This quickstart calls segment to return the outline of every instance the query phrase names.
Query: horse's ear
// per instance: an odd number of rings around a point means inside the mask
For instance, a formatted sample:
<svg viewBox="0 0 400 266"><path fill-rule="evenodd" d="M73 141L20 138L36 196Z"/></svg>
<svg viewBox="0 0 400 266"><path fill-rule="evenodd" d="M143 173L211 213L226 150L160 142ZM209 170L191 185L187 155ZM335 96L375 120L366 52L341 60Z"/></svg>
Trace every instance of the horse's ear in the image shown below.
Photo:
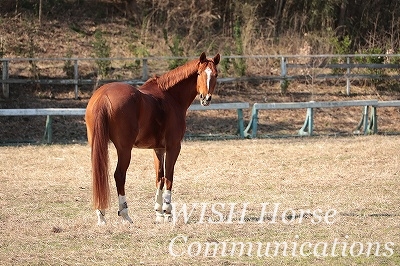
<svg viewBox="0 0 400 266"><path fill-rule="evenodd" d="M215 65L217 65L220 61L220 54L218 53L213 59Z"/></svg>
<svg viewBox="0 0 400 266"><path fill-rule="evenodd" d="M199 58L201 64L202 63L203 63L207 60L205 52L202 52L201 56L200 54L200 60Z"/></svg>

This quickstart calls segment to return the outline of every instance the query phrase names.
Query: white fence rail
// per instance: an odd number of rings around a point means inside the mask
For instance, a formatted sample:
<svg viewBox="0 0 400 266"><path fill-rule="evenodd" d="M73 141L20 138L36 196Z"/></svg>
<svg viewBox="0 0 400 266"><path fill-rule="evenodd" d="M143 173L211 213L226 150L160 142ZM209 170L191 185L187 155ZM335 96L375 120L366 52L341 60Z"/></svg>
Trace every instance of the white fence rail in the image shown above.
<svg viewBox="0 0 400 266"><path fill-rule="evenodd" d="M0 109L0 116L47 116L44 135L43 140L47 143L52 143L52 116L85 116L86 108L38 108L34 109ZM238 121L237 123L238 133L243 139L244 132L243 109L249 109L249 103L241 102L237 102L235 103L215 103L211 105L207 106L202 106L198 104L193 104L189 107L189 111L195 111L218 110L237 110Z"/></svg>
<svg viewBox="0 0 400 266"><path fill-rule="evenodd" d="M302 127L299 131L299 135L313 135L314 122L314 108L337 108L357 106L365 106L361 121L356 128L358 131L363 125L365 135L369 133L373 133L377 133L377 127L376 110L374 114L376 116L370 120L374 123L376 130L372 132L370 130L369 124L368 107L371 106L375 108L379 106L379 102L376 100L355 100L353 101L340 101L318 102L311 101L309 102L281 103L256 103L253 105L251 117L250 121L244 132L246 137L256 137L257 135L258 116L259 110L267 110L290 109L307 109L306 118L304 123ZM396 106L400 106L400 101L396 101ZM381 106L387 106L383 104L385 102L381 102ZM395 102L392 102L394 107ZM251 134L248 132L251 131Z"/></svg>
<svg viewBox="0 0 400 266"><path fill-rule="evenodd" d="M297 133L302 136L312 136L314 124L313 118L314 114L314 109L319 108L339 108L355 106L364 106L360 122L356 127L355 133L360 133L363 127L362 134L377 134L378 130L377 109L381 107L400 107L400 101L354 100L356 101L341 101L319 102L274 103L255 103L252 107L250 120L246 128L244 128L243 114L243 110L249 110L250 106L249 103L242 102L236 103L216 103L206 107L195 104L191 105L189 110L193 111L210 110L237 110L238 118L238 133L241 138L257 138L258 111L262 110L297 109L307 109L305 121L302 128ZM48 143L52 143L52 116L84 116L86 108L40 108L38 109L0 109L0 116L47 116L44 138L43 140Z"/></svg>

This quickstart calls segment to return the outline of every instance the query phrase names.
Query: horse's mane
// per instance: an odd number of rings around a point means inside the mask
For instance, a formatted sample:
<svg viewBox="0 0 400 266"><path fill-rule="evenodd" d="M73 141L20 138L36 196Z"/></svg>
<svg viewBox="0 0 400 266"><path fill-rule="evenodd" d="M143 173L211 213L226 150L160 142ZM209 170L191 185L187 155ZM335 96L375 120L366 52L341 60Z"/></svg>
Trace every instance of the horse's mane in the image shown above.
<svg viewBox="0 0 400 266"><path fill-rule="evenodd" d="M187 62L187 63L172 70L158 77L154 77L154 78L150 80L156 80L157 83L159 88L164 91L167 90L181 81L188 78L192 75L197 73L199 64L199 60L197 59L198 60L194 60Z"/></svg>

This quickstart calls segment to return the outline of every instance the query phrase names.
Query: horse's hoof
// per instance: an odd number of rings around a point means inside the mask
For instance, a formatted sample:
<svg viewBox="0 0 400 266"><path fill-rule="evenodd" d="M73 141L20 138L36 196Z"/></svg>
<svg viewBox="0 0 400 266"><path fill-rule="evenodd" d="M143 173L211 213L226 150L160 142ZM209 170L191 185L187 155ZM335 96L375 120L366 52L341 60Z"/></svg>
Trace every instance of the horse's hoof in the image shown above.
<svg viewBox="0 0 400 266"><path fill-rule="evenodd" d="M133 224L133 221L132 220L124 219L122 220L122 224Z"/></svg>
<svg viewBox="0 0 400 266"><path fill-rule="evenodd" d="M173 219L171 214L164 214L164 223L170 223L174 220Z"/></svg>
<svg viewBox="0 0 400 266"><path fill-rule="evenodd" d="M156 202L154 208L155 211L157 212L161 212L162 210L162 205Z"/></svg>
<svg viewBox="0 0 400 266"><path fill-rule="evenodd" d="M128 216L124 217L126 216L123 216L123 223L127 223L132 224L133 223L132 219Z"/></svg>
<svg viewBox="0 0 400 266"><path fill-rule="evenodd" d="M164 223L164 214L160 212L156 211L156 217L155 222L159 224Z"/></svg>
<svg viewBox="0 0 400 266"><path fill-rule="evenodd" d="M164 217L160 216L156 216L155 222L157 223L155 224L160 224L164 223Z"/></svg>
<svg viewBox="0 0 400 266"><path fill-rule="evenodd" d="M106 222L104 212L99 211L101 210L96 210L96 212L98 219L97 225L101 226L106 224Z"/></svg>
<svg viewBox="0 0 400 266"><path fill-rule="evenodd" d="M128 208L125 208L119 211L118 212L118 216L121 216L122 217L124 222L126 222L133 223L132 219L129 217L128 212Z"/></svg>
<svg viewBox="0 0 400 266"><path fill-rule="evenodd" d="M170 214L172 210L172 204L168 203L163 203L162 208L163 211Z"/></svg>

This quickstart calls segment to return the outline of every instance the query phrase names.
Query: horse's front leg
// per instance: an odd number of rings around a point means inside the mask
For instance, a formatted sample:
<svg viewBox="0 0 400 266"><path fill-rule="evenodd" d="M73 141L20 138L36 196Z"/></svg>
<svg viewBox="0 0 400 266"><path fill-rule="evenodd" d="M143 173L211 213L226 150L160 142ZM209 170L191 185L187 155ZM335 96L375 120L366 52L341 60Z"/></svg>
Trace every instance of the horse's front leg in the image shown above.
<svg viewBox="0 0 400 266"><path fill-rule="evenodd" d="M164 213L164 221L167 222L171 222L172 220L172 211L171 198L172 192L171 194L173 182L174 168L175 164L180 152L181 147L180 143L174 147L170 147L166 149L165 164L165 176L164 180L165 190L163 194L163 202L162 209Z"/></svg>
<svg viewBox="0 0 400 266"><path fill-rule="evenodd" d="M130 149L126 149L124 150L117 150L118 156L118 161L114 176L116 182L119 204L118 216L120 216L126 221L130 223L133 223L132 219L129 217L128 212L128 207L126 199L125 190L126 172L129 166L131 157L131 151Z"/></svg>
<svg viewBox="0 0 400 266"><path fill-rule="evenodd" d="M156 185L155 204L154 208L156 213L156 223L160 223L164 221L164 213L162 209L163 201L163 193L162 193L164 185L164 179L165 157L165 150L163 149L155 149L154 152L154 162L156 174Z"/></svg>

